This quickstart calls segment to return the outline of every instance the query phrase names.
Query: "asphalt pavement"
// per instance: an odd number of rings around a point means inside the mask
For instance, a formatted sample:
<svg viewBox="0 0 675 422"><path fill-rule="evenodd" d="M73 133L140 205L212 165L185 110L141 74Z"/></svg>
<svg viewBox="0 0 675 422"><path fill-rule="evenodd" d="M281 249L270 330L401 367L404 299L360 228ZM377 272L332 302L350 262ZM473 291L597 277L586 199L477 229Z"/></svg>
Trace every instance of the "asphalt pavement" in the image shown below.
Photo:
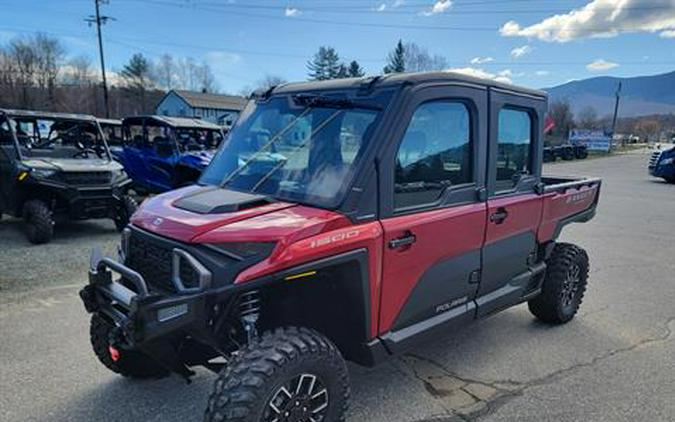
<svg viewBox="0 0 675 422"><path fill-rule="evenodd" d="M604 179L597 217L589 223L570 226L563 231L562 240L579 244L589 252L591 263L589 287L579 315L567 325L552 327L536 322L524 304L440 337L378 367L369 369L350 365L352 389L350 421L417 422L474 420L497 421L675 421L675 190L674 186L646 176L646 156L642 151L608 158L560 163L545 166L547 174L600 176ZM57 230L57 239L47 246L30 246L21 235L17 220L0 220L0 421L199 421L215 376L202 368L189 386L177 376L157 381L134 381L115 376L99 364L88 344L88 319L75 293L85 281L88 248L97 243L112 251L118 237L111 222L69 224Z"/></svg>

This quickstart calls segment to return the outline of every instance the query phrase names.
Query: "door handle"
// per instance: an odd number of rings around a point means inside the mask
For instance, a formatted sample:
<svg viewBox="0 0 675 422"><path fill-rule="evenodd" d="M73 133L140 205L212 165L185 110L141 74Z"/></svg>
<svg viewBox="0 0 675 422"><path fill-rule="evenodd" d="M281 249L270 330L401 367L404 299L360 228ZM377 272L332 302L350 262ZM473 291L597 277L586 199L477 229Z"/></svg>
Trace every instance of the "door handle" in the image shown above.
<svg viewBox="0 0 675 422"><path fill-rule="evenodd" d="M416 242L416 237L411 231L407 231L403 237L396 238L389 241L389 249L395 249L400 248L404 246L410 245Z"/></svg>
<svg viewBox="0 0 675 422"><path fill-rule="evenodd" d="M508 216L508 213L506 209L502 207L499 207L496 212L490 215L490 221L496 224L500 224L504 222Z"/></svg>

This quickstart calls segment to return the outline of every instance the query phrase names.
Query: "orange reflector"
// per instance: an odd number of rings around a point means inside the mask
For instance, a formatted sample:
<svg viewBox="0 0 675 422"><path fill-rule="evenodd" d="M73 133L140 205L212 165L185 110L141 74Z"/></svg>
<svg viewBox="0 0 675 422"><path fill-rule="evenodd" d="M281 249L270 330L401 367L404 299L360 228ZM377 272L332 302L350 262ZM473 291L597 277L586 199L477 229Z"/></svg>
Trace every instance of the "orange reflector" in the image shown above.
<svg viewBox="0 0 675 422"><path fill-rule="evenodd" d="M284 280L287 281L298 279L300 278L312 276L316 274L318 272L316 271L308 271L308 272L297 274L285 277Z"/></svg>
<svg viewBox="0 0 675 422"><path fill-rule="evenodd" d="M110 347L108 348L111 359L115 362L117 362L120 358L120 354L119 350L112 346L108 346Z"/></svg>
<svg viewBox="0 0 675 422"><path fill-rule="evenodd" d="M23 181L24 180L28 177L29 173L25 171L24 171L19 174L18 179L19 181Z"/></svg>

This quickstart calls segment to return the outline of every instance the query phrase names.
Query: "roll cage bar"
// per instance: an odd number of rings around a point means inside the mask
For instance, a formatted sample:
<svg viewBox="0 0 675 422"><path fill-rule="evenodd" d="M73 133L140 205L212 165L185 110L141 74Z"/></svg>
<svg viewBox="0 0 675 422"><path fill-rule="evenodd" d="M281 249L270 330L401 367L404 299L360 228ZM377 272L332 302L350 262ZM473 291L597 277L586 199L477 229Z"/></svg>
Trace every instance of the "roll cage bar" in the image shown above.
<svg viewBox="0 0 675 422"><path fill-rule="evenodd" d="M22 118L34 120L46 119L57 121L61 121L86 122L94 125L96 132L102 143L108 161L113 159L104 135L99 123L94 116L65 113L43 112L16 110L17 111L0 109L0 125L3 121L7 121L9 130L13 139L14 148L18 159L23 161L25 158L21 152L21 146L16 133L15 127L10 124L10 120L14 118Z"/></svg>

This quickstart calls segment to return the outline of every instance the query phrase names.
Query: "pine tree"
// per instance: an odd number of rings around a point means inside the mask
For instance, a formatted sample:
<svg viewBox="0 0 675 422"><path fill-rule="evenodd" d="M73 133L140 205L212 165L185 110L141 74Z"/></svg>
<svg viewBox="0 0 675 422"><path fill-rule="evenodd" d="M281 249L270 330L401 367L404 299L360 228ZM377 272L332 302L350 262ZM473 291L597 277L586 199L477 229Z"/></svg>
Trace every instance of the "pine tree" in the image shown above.
<svg viewBox="0 0 675 422"><path fill-rule="evenodd" d="M353 60L349 65L348 69L348 73L349 77L363 77L365 74L365 72L360 65L356 60Z"/></svg>
<svg viewBox="0 0 675 422"><path fill-rule="evenodd" d="M141 106L141 110L146 110L146 90L154 85L153 84L151 79L152 73L152 65L150 61L141 54L139 53L132 56L128 64L125 65L120 73L126 84L128 90L132 92L132 94L138 98Z"/></svg>
<svg viewBox="0 0 675 422"><path fill-rule="evenodd" d="M313 80L324 80L333 79L339 77L341 66L339 56L333 47L329 47L321 46L318 51L314 56L312 60L307 63L307 67L309 71L309 77Z"/></svg>
<svg viewBox="0 0 675 422"><path fill-rule="evenodd" d="M341 63L338 68L338 72L336 78L347 78L350 76L348 67L343 63Z"/></svg>
<svg viewBox="0 0 675 422"><path fill-rule="evenodd" d="M383 72L386 73L400 73L405 72L405 49L403 45L402 40L399 40L396 47L393 51L389 53L388 58L389 63L384 67Z"/></svg>

